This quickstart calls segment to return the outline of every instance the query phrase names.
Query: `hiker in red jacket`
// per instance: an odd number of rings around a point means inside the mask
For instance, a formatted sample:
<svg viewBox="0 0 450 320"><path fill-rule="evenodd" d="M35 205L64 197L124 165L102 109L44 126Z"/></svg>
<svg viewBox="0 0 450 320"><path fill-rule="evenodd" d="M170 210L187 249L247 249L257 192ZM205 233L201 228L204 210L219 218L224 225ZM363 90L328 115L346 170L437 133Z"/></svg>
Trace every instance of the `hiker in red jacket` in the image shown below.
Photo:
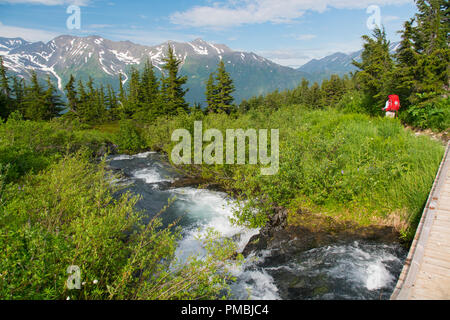
<svg viewBox="0 0 450 320"><path fill-rule="evenodd" d="M400 107L400 103L398 95L389 95L384 108L382 110L386 112L386 117L395 118L398 111Z"/></svg>

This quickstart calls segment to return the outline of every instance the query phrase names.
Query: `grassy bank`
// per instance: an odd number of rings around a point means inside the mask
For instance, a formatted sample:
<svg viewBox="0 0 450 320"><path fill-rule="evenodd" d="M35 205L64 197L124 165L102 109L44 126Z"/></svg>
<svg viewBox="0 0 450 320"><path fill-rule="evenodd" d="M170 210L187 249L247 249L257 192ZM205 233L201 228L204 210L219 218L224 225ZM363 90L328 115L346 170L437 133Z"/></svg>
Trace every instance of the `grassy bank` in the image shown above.
<svg viewBox="0 0 450 320"><path fill-rule="evenodd" d="M75 153L82 148L93 155L101 152L108 152L107 147L111 142L112 138L110 134L91 129L74 122L64 122L60 120L56 120L51 122L43 122L25 121L11 117L6 123L0 123L0 165L4 168L8 166L7 182L16 181L28 173L37 173L58 160L65 154Z"/></svg>
<svg viewBox="0 0 450 320"><path fill-rule="evenodd" d="M360 225L371 225L378 224L394 226L406 241L412 238L444 151L442 144L427 137L416 136L404 128L398 120L371 117L359 114L341 113L335 109L325 110L312 110L294 105L274 111L257 110L235 117L222 114L214 114L205 116L200 113L164 119L147 128L143 135L146 145L153 149L170 153L175 143L170 141L172 131L179 128L188 129L193 136L193 121L203 120L203 129L217 128L225 135L225 129L271 128L280 130L280 168L278 174L271 176L261 176L259 165L216 165L186 166L185 169L209 179L214 179L234 191L239 199L245 200L236 216L238 222L253 226L263 226L275 206L283 206L289 209L291 223L296 223L298 215L306 213L320 214L342 220L349 220Z"/></svg>

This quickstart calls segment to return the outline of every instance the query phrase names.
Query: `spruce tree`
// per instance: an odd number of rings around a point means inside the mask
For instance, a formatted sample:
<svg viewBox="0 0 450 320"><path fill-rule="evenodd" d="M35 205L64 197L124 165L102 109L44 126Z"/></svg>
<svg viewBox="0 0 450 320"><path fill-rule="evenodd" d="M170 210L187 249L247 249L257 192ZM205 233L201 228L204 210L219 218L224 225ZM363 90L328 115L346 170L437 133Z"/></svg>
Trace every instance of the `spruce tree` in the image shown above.
<svg viewBox="0 0 450 320"><path fill-rule="evenodd" d="M322 106L334 106L341 98L345 92L345 84L339 76L334 74L330 78L329 80L324 80L321 85L322 97Z"/></svg>
<svg viewBox="0 0 450 320"><path fill-rule="evenodd" d="M105 95L102 84L99 89L96 89L93 80L90 76L87 85L88 90L87 93L87 104L83 121L91 124L100 123L104 121L106 117Z"/></svg>
<svg viewBox="0 0 450 320"><path fill-rule="evenodd" d="M172 115L182 112L188 112L189 106L184 97L188 89L183 89L183 85L185 85L188 77L179 75L179 68L181 61L177 59L172 48L169 43L167 55L163 60L166 64L162 67L165 71L162 77L162 87L161 91L162 99L162 108L165 114Z"/></svg>
<svg viewBox="0 0 450 320"><path fill-rule="evenodd" d="M365 35L362 37L365 42L363 51L361 55L362 61L360 62L353 61L353 64L361 70L357 74L357 80L367 98L367 102L364 106L369 113L373 115L380 114L388 95L392 93L393 88L394 64L389 51L389 42L386 38L386 34L384 30L377 28L373 32L372 37Z"/></svg>
<svg viewBox="0 0 450 320"><path fill-rule="evenodd" d="M88 98L83 82L79 79L77 89L78 97L77 101L78 109L78 116L83 122L87 117L88 111L87 111L89 107Z"/></svg>
<svg viewBox="0 0 450 320"><path fill-rule="evenodd" d="M52 83L49 76L47 78L47 88L45 92L43 97L43 101L45 108L43 115L43 120L49 120L55 117L58 117L63 109L64 104L60 97L57 93L56 89Z"/></svg>
<svg viewBox="0 0 450 320"><path fill-rule="evenodd" d="M113 85L108 84L107 89L107 103L106 103L108 111L108 119L112 121L116 121L119 117L118 112L118 100L115 92L112 86Z"/></svg>
<svg viewBox="0 0 450 320"><path fill-rule="evenodd" d="M152 119L160 113L159 106L160 102L159 91L159 82L157 78L154 73L153 66L149 59L145 63L144 68L142 72L141 83L143 113L140 119L144 121L148 121Z"/></svg>
<svg viewBox="0 0 450 320"><path fill-rule="evenodd" d="M96 107L97 119L92 122L97 123L103 123L107 118L107 109L106 100L107 100L104 87L102 83L99 88L96 92Z"/></svg>
<svg viewBox="0 0 450 320"><path fill-rule="evenodd" d="M3 60L1 56L0 57L0 90L3 95L7 98L9 99L10 97L10 91L9 82L8 78L6 74L6 69L4 66Z"/></svg>
<svg viewBox="0 0 450 320"><path fill-rule="evenodd" d="M27 86L25 91L24 106L24 113L25 118L32 120L40 120L45 119L46 109L45 102L43 98L43 90L41 86L38 81L37 76L35 71L31 71L31 84L28 88Z"/></svg>
<svg viewBox="0 0 450 320"><path fill-rule="evenodd" d="M206 84L206 91L205 93L207 105L207 112L210 113L216 113L218 110L217 102L216 101L217 90L214 78L215 72L211 73L208 80Z"/></svg>
<svg viewBox="0 0 450 320"><path fill-rule="evenodd" d="M443 93L448 90L450 55L448 36L450 29L450 23L449 0L416 0L418 12L415 17L416 26L411 27L411 37L413 41L414 50L418 54L416 64L410 67L414 70L415 86L410 99L412 103L418 103Z"/></svg>
<svg viewBox="0 0 450 320"><path fill-rule="evenodd" d="M10 94L10 90L8 80L6 73L6 69L4 66L2 57L0 55L0 118L6 119L11 111L10 102L11 104Z"/></svg>
<svg viewBox="0 0 450 320"><path fill-rule="evenodd" d="M97 93L94 87L93 79L90 76L86 85L87 90L86 93L86 102L83 109L82 121L88 123L93 123L97 118L98 120L97 107Z"/></svg>
<svg viewBox="0 0 450 320"><path fill-rule="evenodd" d="M128 103L127 101L127 97L123 84L122 74L120 72L119 77L119 87L118 106L118 116L119 114L121 119L125 119L127 118L126 111L126 107Z"/></svg>
<svg viewBox="0 0 450 320"><path fill-rule="evenodd" d="M402 32L402 39L395 56L397 62L396 73L395 92L399 97L403 107L407 107L411 101L415 101L412 97L413 93L417 91L417 85L416 76L418 53L414 49L412 39L413 27L412 29L413 19L406 21Z"/></svg>
<svg viewBox="0 0 450 320"><path fill-rule="evenodd" d="M71 75L68 82L65 87L66 95L68 101L67 102L67 106L69 109L69 111L75 114L78 114L77 105L77 93L75 89L75 79L72 74Z"/></svg>
<svg viewBox="0 0 450 320"><path fill-rule="evenodd" d="M142 108L142 92L140 84L140 75L138 70L133 66L131 70L130 80L128 86L128 96L127 103L125 107L125 114L127 119L134 118L136 114L141 114Z"/></svg>
<svg viewBox="0 0 450 320"><path fill-rule="evenodd" d="M23 79L15 76L13 78L13 82L12 91L14 95L14 99L13 104L14 105L13 109L19 111L22 115L24 114L24 110L23 101L25 93L25 84Z"/></svg>
<svg viewBox="0 0 450 320"><path fill-rule="evenodd" d="M216 78L217 84L215 88L215 102L217 105L217 110L225 113L230 114L233 108L233 103L234 99L232 96L232 94L235 90L232 79L226 70L222 59L219 63L218 69L216 73L217 74Z"/></svg>
<svg viewBox="0 0 450 320"><path fill-rule="evenodd" d="M322 96L322 92L318 83L314 81L314 84L308 90L305 94L304 102L307 106L312 107L318 108L323 106L322 103L323 103Z"/></svg>
<svg viewBox="0 0 450 320"><path fill-rule="evenodd" d="M302 78L302 81L300 85L299 92L299 100L295 103L303 104L301 103L306 103L307 98L309 94L309 81L304 78Z"/></svg>

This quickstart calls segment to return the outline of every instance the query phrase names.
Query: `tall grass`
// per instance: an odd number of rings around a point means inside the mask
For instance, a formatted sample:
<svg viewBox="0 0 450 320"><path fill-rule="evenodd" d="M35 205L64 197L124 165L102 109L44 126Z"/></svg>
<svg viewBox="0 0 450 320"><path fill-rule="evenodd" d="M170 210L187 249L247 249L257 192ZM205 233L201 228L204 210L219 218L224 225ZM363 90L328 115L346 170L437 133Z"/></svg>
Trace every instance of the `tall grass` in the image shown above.
<svg viewBox="0 0 450 320"><path fill-rule="evenodd" d="M231 128L280 129L280 168L278 174L271 176L261 176L259 165L220 165L195 167L204 177L214 178L236 192L239 198L247 200L236 216L240 223L254 226L264 224L274 206L285 206L292 212L313 212L353 221L364 225L384 223L394 225L408 240L413 234L432 184L444 150L442 144L424 136L416 136L404 128L398 119L374 118L356 113L341 113L335 109L323 110L312 110L296 105L281 108L277 111L257 110L233 118L222 114L181 116L159 122L147 130L146 139L149 146L169 153L175 142L170 142L170 135L176 128L185 128L193 132L193 120L202 120L204 129L217 128L225 135L225 130Z"/></svg>

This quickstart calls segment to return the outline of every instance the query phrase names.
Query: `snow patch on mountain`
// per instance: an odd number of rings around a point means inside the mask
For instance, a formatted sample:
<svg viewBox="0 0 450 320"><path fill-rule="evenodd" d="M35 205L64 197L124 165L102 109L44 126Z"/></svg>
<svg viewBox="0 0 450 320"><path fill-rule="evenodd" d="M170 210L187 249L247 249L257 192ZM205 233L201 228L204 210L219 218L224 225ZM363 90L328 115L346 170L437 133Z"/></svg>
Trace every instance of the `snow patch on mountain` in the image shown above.
<svg viewBox="0 0 450 320"><path fill-rule="evenodd" d="M194 50L197 54L204 55L208 55L208 50L205 48L201 46L195 46L194 44L190 43L188 43Z"/></svg>
<svg viewBox="0 0 450 320"><path fill-rule="evenodd" d="M125 52L119 52L115 50L110 50L116 57L119 61L123 62L128 65L133 64L139 64L140 62L140 60L130 55L129 51L128 50L124 53Z"/></svg>

